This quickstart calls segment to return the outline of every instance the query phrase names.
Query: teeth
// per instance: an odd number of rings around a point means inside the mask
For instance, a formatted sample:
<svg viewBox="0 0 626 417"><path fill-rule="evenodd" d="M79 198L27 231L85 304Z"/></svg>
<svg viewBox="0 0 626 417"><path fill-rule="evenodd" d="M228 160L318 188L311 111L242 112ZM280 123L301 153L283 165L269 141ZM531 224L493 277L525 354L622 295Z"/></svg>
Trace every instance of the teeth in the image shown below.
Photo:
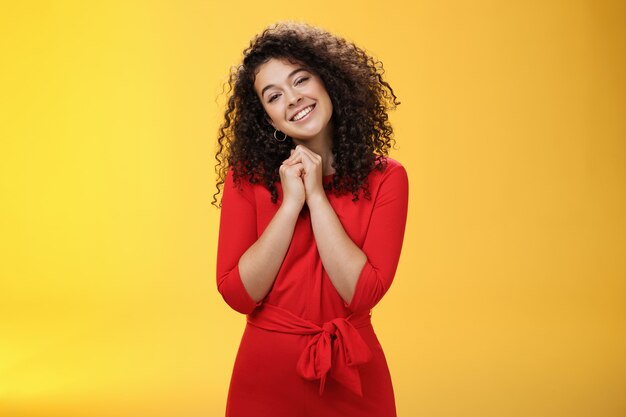
<svg viewBox="0 0 626 417"><path fill-rule="evenodd" d="M297 121L299 120L312 111L313 107L314 106L308 106L308 107L304 109L295 115L292 119L293 121Z"/></svg>

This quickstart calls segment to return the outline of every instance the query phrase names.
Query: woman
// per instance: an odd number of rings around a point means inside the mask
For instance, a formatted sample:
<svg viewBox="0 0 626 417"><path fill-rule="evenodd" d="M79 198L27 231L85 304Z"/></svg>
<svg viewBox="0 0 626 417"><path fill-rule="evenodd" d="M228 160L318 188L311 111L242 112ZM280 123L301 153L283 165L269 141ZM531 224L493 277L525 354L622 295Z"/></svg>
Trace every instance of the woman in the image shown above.
<svg viewBox="0 0 626 417"><path fill-rule="evenodd" d="M244 51L243 64L232 70L229 82L232 91L219 137L218 172L223 190L217 260L217 286L227 304L248 317L232 374L226 410L226 416L396 416L393 389L384 354L370 322L371 311L390 286L398 264L405 229L408 201L408 177L402 164L386 156L393 138L386 111L400 104L389 84L382 79L382 65L350 42L310 25L279 21L255 37Z"/></svg>

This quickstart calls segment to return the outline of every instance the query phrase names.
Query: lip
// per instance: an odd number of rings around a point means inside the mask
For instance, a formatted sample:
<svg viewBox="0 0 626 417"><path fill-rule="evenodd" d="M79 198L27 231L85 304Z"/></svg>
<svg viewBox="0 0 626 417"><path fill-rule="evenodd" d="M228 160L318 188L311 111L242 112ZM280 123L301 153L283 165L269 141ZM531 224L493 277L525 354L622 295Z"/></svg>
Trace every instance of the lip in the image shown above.
<svg viewBox="0 0 626 417"><path fill-rule="evenodd" d="M293 112L289 119L290 122L296 123L308 118L309 114L310 114L314 111L316 107L316 103L312 103L312 104L305 105ZM312 106L312 110L303 118L299 120L296 121L292 120L294 116L298 114L301 111Z"/></svg>

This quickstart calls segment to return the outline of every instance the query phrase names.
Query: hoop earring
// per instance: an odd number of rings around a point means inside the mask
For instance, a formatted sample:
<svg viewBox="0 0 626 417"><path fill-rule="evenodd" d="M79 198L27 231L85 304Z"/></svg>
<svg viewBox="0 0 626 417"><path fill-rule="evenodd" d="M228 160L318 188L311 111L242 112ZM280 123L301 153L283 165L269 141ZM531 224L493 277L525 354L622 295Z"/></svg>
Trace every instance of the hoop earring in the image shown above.
<svg viewBox="0 0 626 417"><path fill-rule="evenodd" d="M274 137L276 141L282 142L286 140L287 136L284 132L281 132L284 136L282 140L280 139L278 139L277 134L279 132L276 128L275 131L273 134Z"/></svg>

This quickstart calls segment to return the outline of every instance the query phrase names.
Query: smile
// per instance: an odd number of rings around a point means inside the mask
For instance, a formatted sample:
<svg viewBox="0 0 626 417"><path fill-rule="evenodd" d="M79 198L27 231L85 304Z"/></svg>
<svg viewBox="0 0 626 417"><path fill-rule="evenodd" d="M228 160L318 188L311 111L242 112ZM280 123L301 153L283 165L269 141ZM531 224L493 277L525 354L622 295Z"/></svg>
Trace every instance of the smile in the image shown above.
<svg viewBox="0 0 626 417"><path fill-rule="evenodd" d="M291 121L296 122L301 120L305 118L312 112L315 107L315 105L311 105L296 114L291 120Z"/></svg>

